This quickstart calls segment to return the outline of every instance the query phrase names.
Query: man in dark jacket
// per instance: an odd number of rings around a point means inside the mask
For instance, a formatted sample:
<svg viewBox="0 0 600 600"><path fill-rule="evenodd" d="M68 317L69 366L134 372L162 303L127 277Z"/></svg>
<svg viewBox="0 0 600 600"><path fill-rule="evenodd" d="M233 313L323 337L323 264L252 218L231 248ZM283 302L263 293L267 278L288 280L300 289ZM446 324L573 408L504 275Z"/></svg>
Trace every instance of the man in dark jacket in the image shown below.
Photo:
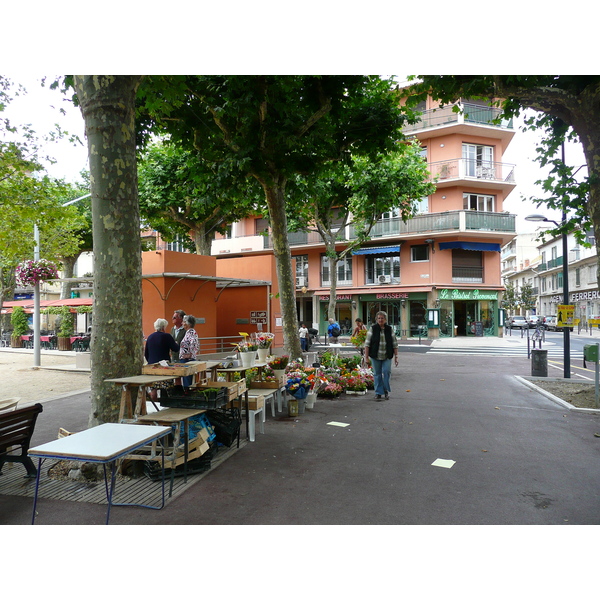
<svg viewBox="0 0 600 600"><path fill-rule="evenodd" d="M185 335L186 331L183 325L183 318L186 314L185 311L179 309L174 311L174 313L172 317L173 327L171 331L171 334L177 344L179 345ZM179 353L171 351L171 362L176 363L179 359Z"/></svg>

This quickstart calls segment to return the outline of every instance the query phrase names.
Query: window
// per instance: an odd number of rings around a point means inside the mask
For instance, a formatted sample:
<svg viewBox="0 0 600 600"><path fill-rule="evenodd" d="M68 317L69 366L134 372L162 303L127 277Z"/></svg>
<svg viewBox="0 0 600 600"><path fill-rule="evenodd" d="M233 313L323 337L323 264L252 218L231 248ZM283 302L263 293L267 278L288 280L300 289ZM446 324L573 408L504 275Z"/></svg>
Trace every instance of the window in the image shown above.
<svg viewBox="0 0 600 600"><path fill-rule="evenodd" d="M452 249L452 278L453 282L475 283L483 283L483 259L482 252L459 249Z"/></svg>
<svg viewBox="0 0 600 600"><path fill-rule="evenodd" d="M575 284L576 286L580 286L581 284L581 268L576 268L575 271Z"/></svg>
<svg viewBox="0 0 600 600"><path fill-rule="evenodd" d="M352 257L347 257L337 262L337 281L338 285L352 285ZM330 264L329 257L322 255L321 262L322 286L330 286Z"/></svg>
<svg viewBox="0 0 600 600"><path fill-rule="evenodd" d="M415 213L418 214L425 214L429 212L429 197L425 197L421 198L415 202Z"/></svg>
<svg viewBox="0 0 600 600"><path fill-rule="evenodd" d="M267 219L261 218L259 218L255 220L255 235L260 235L266 232L268 233L269 225L269 223Z"/></svg>
<svg viewBox="0 0 600 600"><path fill-rule="evenodd" d="M190 252L184 245L181 240L181 236L177 236L173 242L166 242L166 250L178 252Z"/></svg>
<svg viewBox="0 0 600 600"><path fill-rule="evenodd" d="M398 254L393 255L368 255L365 259L365 282L368 284L391 283L400 283L400 258Z"/></svg>
<svg viewBox="0 0 600 600"><path fill-rule="evenodd" d="M308 287L308 255L294 256L296 263L296 287L301 288L304 286Z"/></svg>
<svg viewBox="0 0 600 600"><path fill-rule="evenodd" d="M472 194L464 193L463 196L463 206L464 210L473 210L489 212L494 212L494 201L495 197L491 195Z"/></svg>
<svg viewBox="0 0 600 600"><path fill-rule="evenodd" d="M429 261L429 245L412 245L411 248L411 262L422 262Z"/></svg>
<svg viewBox="0 0 600 600"><path fill-rule="evenodd" d="M493 154L494 148L491 146L487 146L471 144L462 144L462 154L466 176L487 179L495 179L495 172L493 158Z"/></svg>

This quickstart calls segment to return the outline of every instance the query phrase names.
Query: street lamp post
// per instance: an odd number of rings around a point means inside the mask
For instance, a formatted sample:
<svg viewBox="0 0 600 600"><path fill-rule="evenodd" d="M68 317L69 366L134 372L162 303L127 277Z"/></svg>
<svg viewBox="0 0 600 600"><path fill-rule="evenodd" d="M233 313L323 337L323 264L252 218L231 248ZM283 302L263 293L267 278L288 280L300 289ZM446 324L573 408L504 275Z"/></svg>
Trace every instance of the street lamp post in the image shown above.
<svg viewBox="0 0 600 600"><path fill-rule="evenodd" d="M41 367L41 361L40 327L40 286L39 282L34 285L34 306L33 315L34 347L34 367ZM39 231L37 223L34 223L34 240L35 244L34 259L37 262L40 258ZM63 207L68 206L88 197L92 194L87 194L62 204Z"/></svg>
<svg viewBox="0 0 600 600"><path fill-rule="evenodd" d="M568 247L567 234L563 232L562 237L563 271L563 304L569 305L568 253ZM563 327L564 374L564 378L570 378L570 334L569 327ZM540 214L533 214L526 217L524 220L536 222L549 222L553 223L558 227L560 227L559 223ZM562 212L562 225L566 224L566 213Z"/></svg>

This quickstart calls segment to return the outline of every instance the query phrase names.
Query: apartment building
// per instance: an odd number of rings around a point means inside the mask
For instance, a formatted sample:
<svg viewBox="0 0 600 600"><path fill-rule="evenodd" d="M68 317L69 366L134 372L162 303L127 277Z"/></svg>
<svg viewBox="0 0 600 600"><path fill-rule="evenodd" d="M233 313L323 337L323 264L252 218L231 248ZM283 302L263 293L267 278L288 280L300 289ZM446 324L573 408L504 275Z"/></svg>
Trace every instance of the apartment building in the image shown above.
<svg viewBox="0 0 600 600"><path fill-rule="evenodd" d="M404 223L395 210L382 215L372 232L370 241L337 265L336 318L347 333L358 316L367 324L374 323L377 310L386 310L389 321L401 337L501 336L500 305L503 290L500 251L515 235L515 216L503 210L504 201L515 186L515 166L502 161L503 154L515 133L511 121L497 122L498 110L478 101L460 101L458 113L429 100L418 108L423 113L420 122L406 127L405 134L418 139L437 189L430 197L419 199L417 216ZM318 233L306 232L290 233L289 240L295 261L298 319L317 328L322 335L326 330L331 266ZM267 221L260 219L247 219L232 225L230 236L213 241L212 253L219 260L242 256L248 257L271 252L272 245ZM351 226L339 232L338 250L355 236ZM249 260L248 277L252 268Z"/></svg>

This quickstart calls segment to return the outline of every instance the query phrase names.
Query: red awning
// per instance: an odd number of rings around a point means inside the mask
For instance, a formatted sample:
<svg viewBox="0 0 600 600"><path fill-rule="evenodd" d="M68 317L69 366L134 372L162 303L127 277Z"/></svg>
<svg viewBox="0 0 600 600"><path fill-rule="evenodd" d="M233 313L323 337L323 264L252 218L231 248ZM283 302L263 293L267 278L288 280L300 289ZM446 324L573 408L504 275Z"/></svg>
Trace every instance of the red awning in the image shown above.
<svg viewBox="0 0 600 600"><path fill-rule="evenodd" d="M55 306L69 306L75 308L81 306L89 306L93 305L93 298L74 298L70 299L46 300L40 300L40 308L45 308ZM11 314L14 306L22 306L27 314L33 312L34 303L33 299L26 299L28 300L7 301L2 304L2 314Z"/></svg>

